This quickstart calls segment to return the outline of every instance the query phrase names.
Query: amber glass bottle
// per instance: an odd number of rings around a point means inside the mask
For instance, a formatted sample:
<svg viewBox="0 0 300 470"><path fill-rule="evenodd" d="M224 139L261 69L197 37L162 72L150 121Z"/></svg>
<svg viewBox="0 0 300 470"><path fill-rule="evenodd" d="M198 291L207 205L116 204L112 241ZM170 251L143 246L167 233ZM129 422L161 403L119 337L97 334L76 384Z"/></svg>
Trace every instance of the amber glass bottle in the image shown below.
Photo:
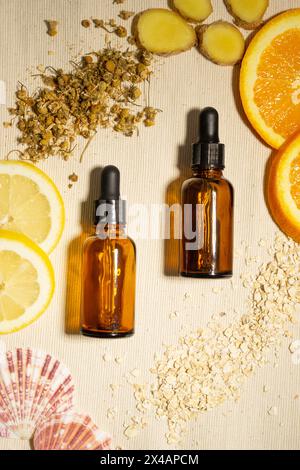
<svg viewBox="0 0 300 470"><path fill-rule="evenodd" d="M183 214L181 256L181 275L189 277L208 278L228 277L232 276L233 252L233 187L223 176L224 162L224 145L219 143L218 130L218 112L213 108L205 108L200 115L200 131L201 139L193 148L193 160L192 165L193 177L184 182L182 188L182 206Z"/></svg>
<svg viewBox="0 0 300 470"><path fill-rule="evenodd" d="M120 200L119 185L119 172L117 168L112 166L108 166L103 169L101 181L102 195L96 206L96 232L94 236L88 238L84 244L83 263L82 321L81 330L83 335L98 337L119 337L132 335L134 331L136 256L135 244L127 235L125 209L125 201Z"/></svg>

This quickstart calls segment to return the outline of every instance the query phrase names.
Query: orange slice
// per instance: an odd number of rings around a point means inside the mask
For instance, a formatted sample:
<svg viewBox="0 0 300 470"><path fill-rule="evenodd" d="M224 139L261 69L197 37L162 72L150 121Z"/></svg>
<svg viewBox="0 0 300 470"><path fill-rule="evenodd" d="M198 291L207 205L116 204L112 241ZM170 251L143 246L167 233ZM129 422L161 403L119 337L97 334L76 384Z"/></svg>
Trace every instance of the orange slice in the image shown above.
<svg viewBox="0 0 300 470"><path fill-rule="evenodd" d="M242 63L240 79L240 92L244 109L251 123L260 136L272 147L279 148L287 138L300 129L300 8L289 10L277 16L265 24L254 37L247 50Z"/></svg>
<svg viewBox="0 0 300 470"><path fill-rule="evenodd" d="M269 169L267 193L269 205L272 214L275 221L279 226L283 232L292 237L295 241L300 242L300 132L297 136L290 140L281 148L272 161Z"/></svg>

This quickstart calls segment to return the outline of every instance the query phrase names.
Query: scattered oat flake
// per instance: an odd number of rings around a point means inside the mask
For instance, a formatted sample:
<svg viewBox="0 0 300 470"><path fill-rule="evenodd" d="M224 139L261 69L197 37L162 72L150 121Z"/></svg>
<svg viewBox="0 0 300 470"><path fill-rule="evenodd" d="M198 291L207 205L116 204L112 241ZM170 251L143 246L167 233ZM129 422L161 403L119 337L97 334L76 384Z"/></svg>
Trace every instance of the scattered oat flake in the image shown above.
<svg viewBox="0 0 300 470"><path fill-rule="evenodd" d="M212 287L212 291L214 294L218 294L220 292L220 288L214 287L213 289Z"/></svg>
<svg viewBox="0 0 300 470"><path fill-rule="evenodd" d="M238 258L240 258L243 253L244 252L240 249L235 249L234 252L234 256Z"/></svg>
<svg viewBox="0 0 300 470"><path fill-rule="evenodd" d="M272 406L268 411L268 414L271 416L277 416L278 414L278 408L276 406Z"/></svg>
<svg viewBox="0 0 300 470"><path fill-rule="evenodd" d="M196 331L180 338L177 344L164 346L164 351L161 356L156 355L156 360L150 371L156 376L154 382L148 386L135 386L134 394L139 411L145 409L143 405L147 403L154 408L157 418L165 417L168 425L166 436L168 443L180 443L187 430L188 424L201 413L212 409L229 400L236 401L240 396L241 389L247 378L251 376L256 369L263 366L271 361L270 350L277 356L280 348L285 338L288 327L292 324L296 307L300 301L300 290L290 292L290 280L294 279L296 286L300 281L300 259L299 244L281 234L276 236L272 248L272 259L261 265L256 276L249 280L249 310L235 322L225 327L216 323ZM278 415L278 409L273 405L267 412L271 415Z"/></svg>
<svg viewBox="0 0 300 470"><path fill-rule="evenodd" d="M289 349L292 354L299 350L300 350L300 340L296 340L294 341L289 345Z"/></svg>
<svg viewBox="0 0 300 470"><path fill-rule="evenodd" d="M177 311L173 311L175 312L171 312L169 315L169 319L171 320L175 320L174 319L178 318L178 313Z"/></svg>
<svg viewBox="0 0 300 470"><path fill-rule="evenodd" d="M297 366L300 364L300 349L297 349L293 355L292 356L292 363Z"/></svg>
<svg viewBox="0 0 300 470"><path fill-rule="evenodd" d="M132 416L130 420L130 423L124 425L125 427L124 431L124 435L129 439L134 437L143 429L148 425L148 421L146 420L144 416Z"/></svg>
<svg viewBox="0 0 300 470"><path fill-rule="evenodd" d="M106 362L110 362L112 359L112 358L109 354L105 353L103 356L103 360Z"/></svg>
<svg viewBox="0 0 300 470"><path fill-rule="evenodd" d="M116 356L115 358L115 362L118 364L119 364L123 363L124 359L124 358L120 356Z"/></svg>
<svg viewBox="0 0 300 470"><path fill-rule="evenodd" d="M125 436L129 439L134 437L139 433L139 429L137 425L132 424L125 428L124 433Z"/></svg>
<svg viewBox="0 0 300 470"><path fill-rule="evenodd" d="M118 384L110 384L110 388L114 394L120 387L120 385Z"/></svg>
<svg viewBox="0 0 300 470"><path fill-rule="evenodd" d="M109 408L107 411L107 418L110 420L114 420L116 417L117 412L116 408Z"/></svg>

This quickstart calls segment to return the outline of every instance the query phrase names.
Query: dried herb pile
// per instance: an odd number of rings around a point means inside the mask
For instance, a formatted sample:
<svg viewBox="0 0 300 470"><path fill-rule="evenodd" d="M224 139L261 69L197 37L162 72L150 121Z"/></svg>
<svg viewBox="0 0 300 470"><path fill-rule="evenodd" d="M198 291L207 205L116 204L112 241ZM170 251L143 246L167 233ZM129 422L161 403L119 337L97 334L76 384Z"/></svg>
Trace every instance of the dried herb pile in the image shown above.
<svg viewBox="0 0 300 470"><path fill-rule="evenodd" d="M57 70L47 66L46 72L40 75L44 85L31 96L24 85L16 92L16 107L10 109L10 113L14 115L21 134L17 141L25 146L21 154L21 158L33 161L44 159L52 155L58 155L67 161L76 146L77 135L87 139L87 144L97 131L97 127L110 128L127 136L132 136L141 122L147 127L154 125L157 110L149 106L137 104L138 99L143 98L144 84L150 81L152 56L148 52L138 51L121 51L108 47L98 52L94 52L82 57L79 63L72 63L73 68L69 73L61 69Z"/></svg>

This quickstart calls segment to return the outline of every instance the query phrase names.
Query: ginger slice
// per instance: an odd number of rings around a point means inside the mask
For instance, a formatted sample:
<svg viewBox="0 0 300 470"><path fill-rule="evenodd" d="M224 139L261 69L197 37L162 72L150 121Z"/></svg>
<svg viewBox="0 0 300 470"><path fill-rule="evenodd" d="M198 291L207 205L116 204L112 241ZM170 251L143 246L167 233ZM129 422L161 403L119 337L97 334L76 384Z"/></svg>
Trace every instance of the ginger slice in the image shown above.
<svg viewBox="0 0 300 470"><path fill-rule="evenodd" d="M228 11L234 18L237 25L245 29L249 30L254 29L260 25L262 21L264 15L269 5L269 0L224 0L226 6Z"/></svg>
<svg viewBox="0 0 300 470"><path fill-rule="evenodd" d="M211 61L220 65L233 65L237 63L242 59L245 48L245 41L243 36L239 30L233 24L223 21L218 21L208 25L204 25L197 28L197 33L199 41L199 49L201 53Z"/></svg>
<svg viewBox="0 0 300 470"><path fill-rule="evenodd" d="M190 25L178 14L172 11L165 9L149 9L141 13L137 19L136 28L136 34L139 45L150 52L160 55L167 55L179 53L188 50L195 45L197 37L194 28Z"/></svg>
<svg viewBox="0 0 300 470"><path fill-rule="evenodd" d="M173 4L178 13L186 19L193 22L202 22L211 14L213 10L211 0L173 0Z"/></svg>

